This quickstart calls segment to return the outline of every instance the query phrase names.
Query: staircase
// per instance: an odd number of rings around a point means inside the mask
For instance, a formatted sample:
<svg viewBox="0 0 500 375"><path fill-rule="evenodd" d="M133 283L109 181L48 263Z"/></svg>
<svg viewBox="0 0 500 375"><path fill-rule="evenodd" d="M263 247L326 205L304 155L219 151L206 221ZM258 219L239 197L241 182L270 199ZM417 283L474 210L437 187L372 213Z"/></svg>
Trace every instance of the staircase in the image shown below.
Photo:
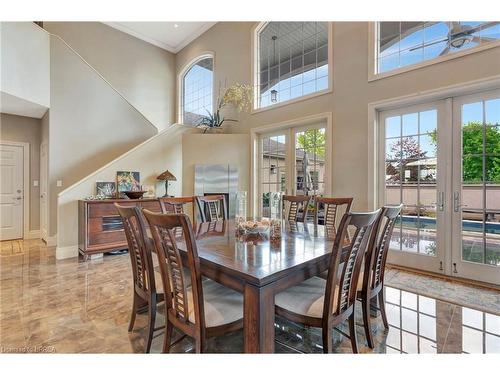
<svg viewBox="0 0 500 375"><path fill-rule="evenodd" d="M168 168L178 177L182 176L181 163L182 134L193 129L175 124L158 133L158 128L163 126L156 126L101 74L64 40L60 36L52 34L30 22L8 23L12 32L7 35L12 43L11 51L24 51L20 39L28 45L33 38L49 39L44 48L49 50L49 73L47 81L50 98L42 103L43 113L49 106L47 139L48 147L48 235L57 246L56 255L58 259L76 256L78 240L77 201L89 195L95 194L95 184L96 180L115 181L117 170L133 170L141 172L141 183L155 186L155 177ZM14 63L37 59L27 51L23 56L13 56ZM23 29L30 33L20 34ZM35 40L34 45L43 45ZM3 46L5 41L2 34Z"/></svg>

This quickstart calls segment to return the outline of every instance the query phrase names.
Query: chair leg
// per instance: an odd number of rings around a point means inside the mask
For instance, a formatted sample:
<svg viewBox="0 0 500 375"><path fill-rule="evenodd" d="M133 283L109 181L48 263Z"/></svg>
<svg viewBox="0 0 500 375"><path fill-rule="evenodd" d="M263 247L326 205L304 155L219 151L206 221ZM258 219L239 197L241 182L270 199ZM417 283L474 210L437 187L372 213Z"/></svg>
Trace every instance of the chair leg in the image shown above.
<svg viewBox="0 0 500 375"><path fill-rule="evenodd" d="M195 353L203 353L203 343L201 339L199 338L198 338L194 340L195 346Z"/></svg>
<svg viewBox="0 0 500 375"><path fill-rule="evenodd" d="M169 353L170 351L170 346L173 329L173 325L171 324L167 321L165 325L165 330L163 346L163 353Z"/></svg>
<svg viewBox="0 0 500 375"><path fill-rule="evenodd" d="M355 317L354 310L348 320L349 322L349 329L350 333L349 334L353 353L358 353L357 339L355 323Z"/></svg>
<svg viewBox="0 0 500 375"><path fill-rule="evenodd" d="M362 298L362 303L363 321L364 329L367 342L369 348L373 349L374 346L373 342L373 338L370 323L370 301L365 294Z"/></svg>
<svg viewBox="0 0 500 375"><path fill-rule="evenodd" d="M385 328L388 329L389 327L386 314L385 307L385 302L383 286L382 288L378 294L379 306L381 312L383 323Z"/></svg>
<svg viewBox="0 0 500 375"><path fill-rule="evenodd" d="M149 353L151 348L155 326L156 312L157 307L156 298L153 296L150 300L150 302L148 312L148 326L147 339L145 353Z"/></svg>
<svg viewBox="0 0 500 375"><path fill-rule="evenodd" d="M138 307L137 301L137 297L134 291L133 299L133 303L130 321L128 329L128 332L131 332L135 323L136 316Z"/></svg>
<svg viewBox="0 0 500 375"><path fill-rule="evenodd" d="M332 342L333 338L332 337L332 327L326 326L328 327L323 327L322 332L323 348L323 352L328 354L332 352L333 343Z"/></svg>

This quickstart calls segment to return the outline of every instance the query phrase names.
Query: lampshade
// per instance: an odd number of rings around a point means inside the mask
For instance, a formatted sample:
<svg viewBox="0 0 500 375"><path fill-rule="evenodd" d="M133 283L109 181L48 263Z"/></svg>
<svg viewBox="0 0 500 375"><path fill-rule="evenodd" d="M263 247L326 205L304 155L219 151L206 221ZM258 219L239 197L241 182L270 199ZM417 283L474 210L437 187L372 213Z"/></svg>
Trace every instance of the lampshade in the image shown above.
<svg viewBox="0 0 500 375"><path fill-rule="evenodd" d="M175 181L177 180L176 178L170 171L166 170L157 177L157 180L171 181Z"/></svg>

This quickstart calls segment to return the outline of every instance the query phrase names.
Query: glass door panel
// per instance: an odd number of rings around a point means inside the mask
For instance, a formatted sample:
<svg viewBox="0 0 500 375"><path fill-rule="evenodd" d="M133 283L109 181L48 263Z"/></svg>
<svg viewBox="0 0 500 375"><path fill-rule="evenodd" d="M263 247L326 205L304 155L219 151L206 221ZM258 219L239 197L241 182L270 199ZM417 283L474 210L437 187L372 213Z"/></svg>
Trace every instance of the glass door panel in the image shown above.
<svg viewBox="0 0 500 375"><path fill-rule="evenodd" d="M458 276L500 284L500 92L497 91L459 98L455 101L454 116L454 176L453 211L454 225L452 255L453 273Z"/></svg>
<svg viewBox="0 0 500 375"><path fill-rule="evenodd" d="M326 128L316 126L303 129L296 129L295 134L294 165L295 179L294 194L297 195L320 196L324 195L325 191L326 155ZM307 221L312 221L314 217L314 202L311 200ZM321 220L322 215L320 211L319 216Z"/></svg>
<svg viewBox="0 0 500 375"><path fill-rule="evenodd" d="M287 175L286 148L287 146L285 133L275 135L263 135L260 139L260 153L259 157L260 169L259 183L260 193L260 207L262 216L269 217L270 213L269 202L270 192L286 192Z"/></svg>
<svg viewBox="0 0 500 375"><path fill-rule="evenodd" d="M322 195L324 192L324 186L326 147L325 141L326 133L325 128L312 128L305 130L296 132L295 137L295 168L296 180L295 193L298 195Z"/></svg>
<svg viewBox="0 0 500 375"><path fill-rule="evenodd" d="M441 225L443 212L444 188L445 173L441 166L442 155L438 155L438 144L441 144L441 129L442 103L436 103L425 106L406 108L381 114L381 138L384 143L381 158L383 162L384 174L380 179L385 182L379 198L381 204L403 204L403 210L396 224L390 243L389 261L409 267L424 269L435 272L442 272L443 257L438 252L438 242L443 241L438 234L438 229Z"/></svg>

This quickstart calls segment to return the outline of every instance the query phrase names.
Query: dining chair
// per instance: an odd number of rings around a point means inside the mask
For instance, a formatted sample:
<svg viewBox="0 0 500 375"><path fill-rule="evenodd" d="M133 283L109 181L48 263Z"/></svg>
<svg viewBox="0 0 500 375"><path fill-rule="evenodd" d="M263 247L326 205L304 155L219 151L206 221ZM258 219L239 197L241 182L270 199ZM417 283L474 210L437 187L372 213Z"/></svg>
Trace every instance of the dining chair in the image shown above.
<svg viewBox="0 0 500 375"><path fill-rule="evenodd" d="M370 323L370 308L371 300L378 297L379 305L384 326L387 330L389 328L387 320L385 308L384 287L384 280L386 261L393 230L398 217L400 215L403 205L395 206L384 206L375 230L376 235L373 236L365 258L364 270L361 271L358 281L358 288L357 297L362 301L363 322L367 343L370 348L374 348L373 338Z"/></svg>
<svg viewBox="0 0 500 375"><path fill-rule="evenodd" d="M195 352L199 353L204 352L207 338L222 335L243 328L243 295L208 279L202 279L196 242L189 217L184 214L159 214L143 209L144 214L149 224L159 259L161 277L166 297L166 321L163 352L169 353L170 349L173 326L195 340ZM182 254L178 247L180 242L184 244L191 278L191 285L187 285L186 277L182 267ZM175 228L181 228L183 239L179 241L174 234Z"/></svg>
<svg viewBox="0 0 500 375"><path fill-rule="evenodd" d="M325 234L330 238L335 238L338 230L337 225L337 220L340 211L340 215L350 212L351 206L354 198L334 198L315 196L314 224L319 225L319 216L318 214L321 207L324 213L323 218L323 223L325 230ZM328 271L326 271L317 276L327 279ZM350 234L348 230L345 240L350 243Z"/></svg>
<svg viewBox="0 0 500 375"><path fill-rule="evenodd" d="M283 208L288 210L288 215L286 215L286 220L295 222L299 221L300 222L305 222L307 218L307 215L311 198L310 196L306 196L304 195L300 196L284 195L283 198ZM298 214L301 209L302 211L302 215L300 218Z"/></svg>
<svg viewBox="0 0 500 375"><path fill-rule="evenodd" d="M333 198L316 196L314 200L315 201L314 220L315 224L319 224L319 211L322 207L324 213L323 218L323 225L328 228L336 231L337 219L340 208L342 210L342 214L350 211L353 200L353 198Z"/></svg>
<svg viewBox="0 0 500 375"><path fill-rule="evenodd" d="M144 311L147 307L148 315L148 322L145 352L150 352L154 331L160 329L164 326L155 328L155 323L157 307L158 303L164 301L164 293L158 292L156 286L151 248L145 236L146 232L145 220L138 206L124 206L114 203L122 220L127 240L132 267L133 279L133 306L128 331L132 331L135 321L137 313Z"/></svg>
<svg viewBox="0 0 500 375"><path fill-rule="evenodd" d="M208 195L206 196L197 196L196 199L197 204L201 219L202 222L209 222L219 220L228 220L228 214L224 195Z"/></svg>
<svg viewBox="0 0 500 375"><path fill-rule="evenodd" d="M196 225L195 198L191 196L186 197L162 197L158 198L161 208L162 213L187 213L185 207L191 203L191 211L193 223L194 228Z"/></svg>
<svg viewBox="0 0 500 375"><path fill-rule="evenodd" d="M332 329L347 320L349 324L349 336L353 352L358 353L358 347L355 326L355 317L354 313L356 298L356 288L364 254L370 242L373 230L381 211L380 209L369 213L345 213L339 227L339 235L335 237L329 268L327 280L315 276L276 295L275 300L275 310L277 315L297 323L309 326L322 328L323 352L329 354L332 350ZM352 240L349 246L347 259L344 263L340 263L345 237L349 226L355 228Z"/></svg>

